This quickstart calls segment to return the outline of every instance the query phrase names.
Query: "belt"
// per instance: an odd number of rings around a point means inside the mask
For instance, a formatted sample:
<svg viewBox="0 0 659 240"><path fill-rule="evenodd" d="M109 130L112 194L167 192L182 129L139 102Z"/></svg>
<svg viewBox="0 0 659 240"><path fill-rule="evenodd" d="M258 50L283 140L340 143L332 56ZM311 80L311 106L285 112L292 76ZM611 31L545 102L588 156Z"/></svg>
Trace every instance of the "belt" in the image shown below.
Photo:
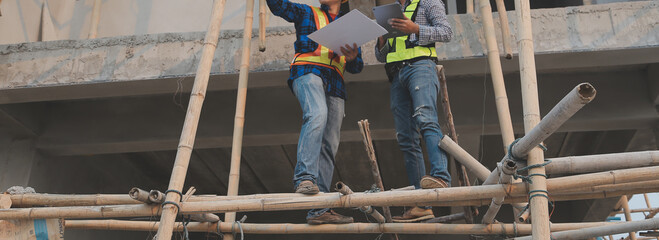
<svg viewBox="0 0 659 240"><path fill-rule="evenodd" d="M393 80L392 76L398 72L401 69L406 66L408 66L418 61L423 60L431 60L437 64L438 64L438 62L437 58L429 57L421 57L412 59L409 60L401 61L390 63L385 64L385 69L390 82L391 81Z"/></svg>

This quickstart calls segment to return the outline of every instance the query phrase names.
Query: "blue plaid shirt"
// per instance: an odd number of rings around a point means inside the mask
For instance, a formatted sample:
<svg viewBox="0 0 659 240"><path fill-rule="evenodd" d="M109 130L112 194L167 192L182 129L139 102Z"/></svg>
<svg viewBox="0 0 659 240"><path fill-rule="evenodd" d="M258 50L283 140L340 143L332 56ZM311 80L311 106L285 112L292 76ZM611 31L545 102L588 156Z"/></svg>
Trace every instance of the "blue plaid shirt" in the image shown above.
<svg viewBox="0 0 659 240"><path fill-rule="evenodd" d="M287 21L295 24L296 34L297 39L294 44L295 53L306 53L315 51L320 45L307 37L317 29L312 8L308 5L304 4L290 2L289 0L267 0L267 4L274 15L281 17ZM322 78L326 89L326 94L344 99L346 99L346 92L343 77L335 69L314 65L309 64L305 65L292 65L290 69L290 76L288 80L289 87L291 87L294 80L299 77L309 73L314 74ZM359 73L363 68L363 61L361 55L361 48L355 59L346 63L345 70L351 73ZM321 5L321 9L329 16L328 12L329 7L325 5ZM344 13L340 13L336 18L338 18ZM330 23L334 20L329 17Z"/></svg>

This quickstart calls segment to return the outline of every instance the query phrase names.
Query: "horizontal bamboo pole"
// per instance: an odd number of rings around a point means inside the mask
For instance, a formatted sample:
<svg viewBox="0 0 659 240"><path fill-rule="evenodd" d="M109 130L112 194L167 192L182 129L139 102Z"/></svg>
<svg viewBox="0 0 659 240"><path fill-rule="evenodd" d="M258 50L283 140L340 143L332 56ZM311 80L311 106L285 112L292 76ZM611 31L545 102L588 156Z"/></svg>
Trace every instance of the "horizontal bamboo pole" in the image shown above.
<svg viewBox="0 0 659 240"><path fill-rule="evenodd" d="M605 171L628 168L634 168L659 165L659 151L640 151L638 152L632 152L605 154L564 157L551 159L552 163L545 166L546 172L549 174L573 174ZM523 164L518 162L518 167L523 167Z"/></svg>
<svg viewBox="0 0 659 240"><path fill-rule="evenodd" d="M620 223L614 225L598 226L587 228L578 229L565 231L561 231L552 233L552 239L560 240L571 240L584 239L602 236L609 235L624 233L635 231L659 229L659 218L655 218L653 219L648 219L644 220ZM522 237L514 238L514 240L531 240L530 236L528 237Z"/></svg>
<svg viewBox="0 0 659 240"><path fill-rule="evenodd" d="M224 212L277 211L322 208L343 208L365 206L406 206L415 205L424 206L428 203L436 203L450 201L462 201L495 197L503 195L512 196L525 196L528 191L527 185L523 182L505 185L494 185L401 191L388 191L376 193L355 193L350 195L342 196L338 193L327 194L320 196L315 196L291 198L271 198L200 202L181 202L181 214L191 214L207 212L217 213ZM152 216L159 214L159 206L151 206L143 205L126 205L83 207L59 207L14 209L0 210L0 219L68 218L102 218ZM611 184L618 184L642 181L659 180L659 167L648 167L644 168L628 169L556 178L547 180L547 191L564 191L575 188Z"/></svg>
<svg viewBox="0 0 659 240"><path fill-rule="evenodd" d="M245 234L312 234L352 234L387 233L410 234L447 234L514 235L515 231L519 234L531 234L531 224L458 224L426 223L386 223L382 224L372 223L332 224L315 225L286 223L282 224L261 224L243 223L241 226ZM158 228L158 222L110 220L66 220L64 228L71 229L121 230L136 231L151 231ZM552 231L562 231L580 228L599 226L614 226L621 223L601 222L585 222L581 223L556 223L551 225ZM189 232L218 232L217 224L202 223L191 223L186 226ZM239 228L232 223L220 222L219 231L223 233L229 233ZM184 231L181 222L175 224L174 231Z"/></svg>
<svg viewBox="0 0 659 240"><path fill-rule="evenodd" d="M385 223L386 221L384 216L370 206L360 206L359 209L362 212L371 216L379 223ZM354 193L346 184L340 181L336 183L335 187L338 192L344 195L349 195Z"/></svg>

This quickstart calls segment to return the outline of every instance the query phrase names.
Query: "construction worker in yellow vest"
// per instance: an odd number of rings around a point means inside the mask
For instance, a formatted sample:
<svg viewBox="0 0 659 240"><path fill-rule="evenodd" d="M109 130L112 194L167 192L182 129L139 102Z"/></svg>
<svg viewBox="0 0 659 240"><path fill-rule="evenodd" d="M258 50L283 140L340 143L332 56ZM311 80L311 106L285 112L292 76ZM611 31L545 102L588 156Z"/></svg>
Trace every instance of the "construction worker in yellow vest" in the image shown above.
<svg viewBox="0 0 659 240"><path fill-rule="evenodd" d="M348 0L320 0L321 7L314 7L304 4L290 2L289 0L267 0L268 5L273 14L294 23L297 39L294 44L296 53L291 64L290 75L288 82L289 86L298 100L302 109L303 123L297 148L297 160L293 180L295 192L306 194L315 194L319 192L329 192L334 170L335 156L339 146L340 129L344 115L344 102L346 97L345 86L343 77L344 71L352 73L360 73L363 67L361 51L355 43L341 48L342 56L309 39L308 35L332 22L343 14L340 10L342 3ZM308 224L343 223L353 223L353 218L338 214L327 208L309 210L306 220Z"/></svg>
<svg viewBox="0 0 659 240"><path fill-rule="evenodd" d="M390 82L391 109L394 117L396 132L396 137L403 154L409 183L417 188L440 188L449 187L451 178L447 168L447 155L438 145L443 135L438 122L437 109L437 98L440 86L436 72L437 54L435 48L435 42L449 42L453 33L446 19L445 8L441 0L398 0L405 15L405 19L389 19L392 27L409 35L386 39L380 36L375 48L376 58L381 62L386 62L385 68ZM434 217L431 207L411 207L403 215L393 217L393 222L413 222L429 219ZM420 138L424 139L431 168L428 174L425 169L424 157L420 144Z"/></svg>

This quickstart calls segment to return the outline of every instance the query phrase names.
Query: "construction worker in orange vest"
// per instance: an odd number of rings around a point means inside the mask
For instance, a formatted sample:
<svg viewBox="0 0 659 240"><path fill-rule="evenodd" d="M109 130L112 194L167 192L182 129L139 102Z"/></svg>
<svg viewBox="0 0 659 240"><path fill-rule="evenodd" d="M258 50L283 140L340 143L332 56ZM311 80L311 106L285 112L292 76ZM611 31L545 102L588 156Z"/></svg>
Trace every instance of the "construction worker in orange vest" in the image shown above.
<svg viewBox="0 0 659 240"><path fill-rule="evenodd" d="M335 155L338 149L340 134L340 129L344 115L344 102L346 98L345 84L343 77L344 72L357 73L361 72L363 65L360 48L355 44L345 46L341 48L342 56L309 39L308 35L334 21L345 13L340 11L342 2L346 4L347 0L319 0L321 7L315 7L286 0L267 0L267 4L274 15L281 17L287 21L294 23L297 39L294 43L296 53L292 62L288 82L289 86L299 101L303 114L303 121L297 149L297 160L293 180L296 193L315 194L319 192L329 192L334 169ZM345 223L353 223L353 218L338 214L326 207L325 209L313 209L309 211L306 219L308 224Z"/></svg>

